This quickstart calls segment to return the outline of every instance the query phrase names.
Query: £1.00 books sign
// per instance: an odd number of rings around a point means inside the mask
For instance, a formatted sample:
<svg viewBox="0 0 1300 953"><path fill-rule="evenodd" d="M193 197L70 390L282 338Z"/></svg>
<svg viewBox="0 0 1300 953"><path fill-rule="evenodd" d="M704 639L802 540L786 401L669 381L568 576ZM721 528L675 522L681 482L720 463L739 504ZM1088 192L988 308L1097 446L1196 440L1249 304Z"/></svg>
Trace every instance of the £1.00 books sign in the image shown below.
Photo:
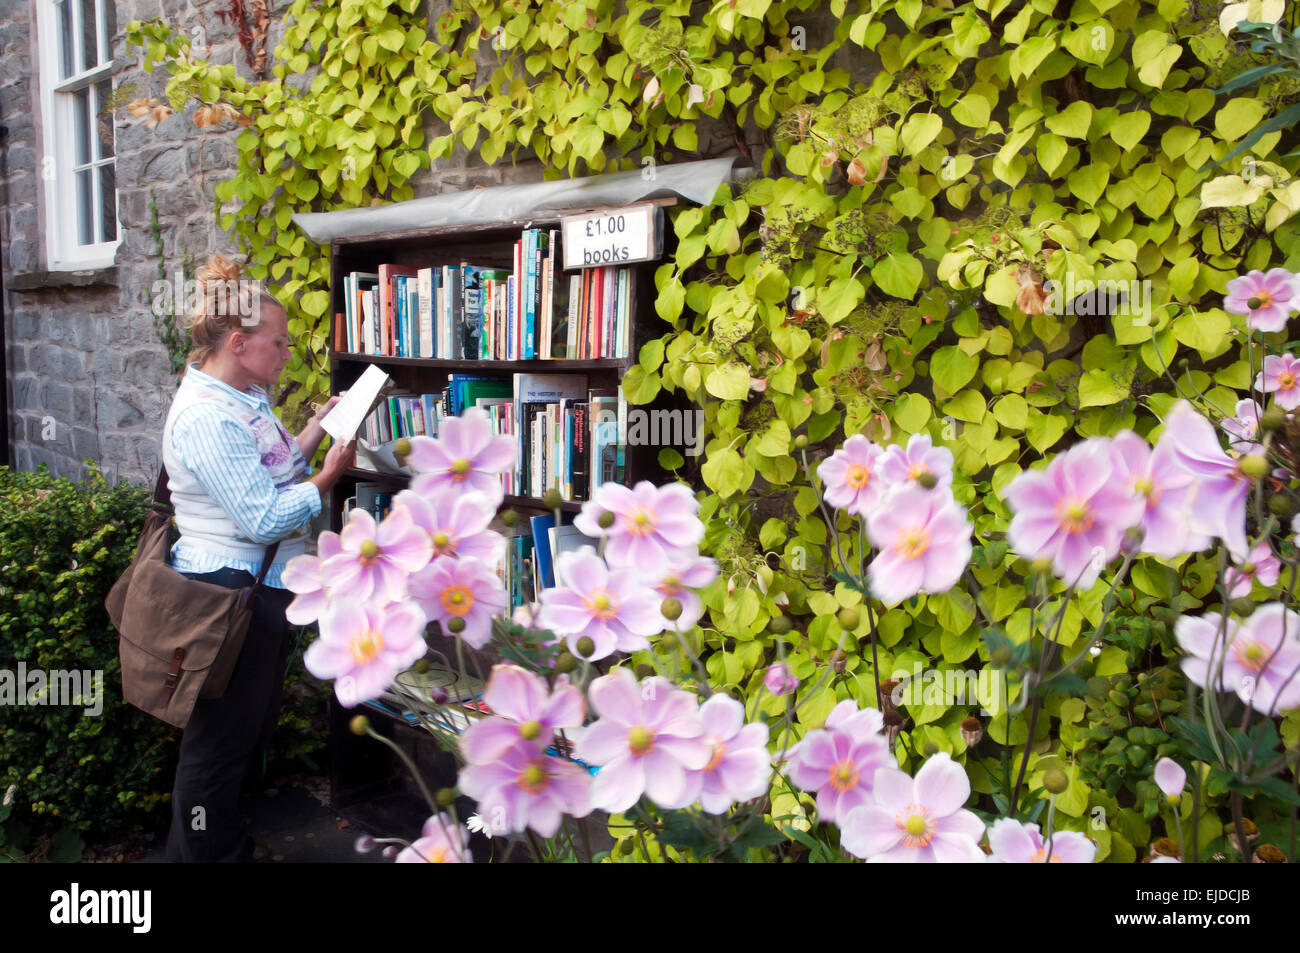
<svg viewBox="0 0 1300 953"><path fill-rule="evenodd" d="M657 260L662 254L662 209L652 203L579 214L561 218L562 240L565 270Z"/></svg>

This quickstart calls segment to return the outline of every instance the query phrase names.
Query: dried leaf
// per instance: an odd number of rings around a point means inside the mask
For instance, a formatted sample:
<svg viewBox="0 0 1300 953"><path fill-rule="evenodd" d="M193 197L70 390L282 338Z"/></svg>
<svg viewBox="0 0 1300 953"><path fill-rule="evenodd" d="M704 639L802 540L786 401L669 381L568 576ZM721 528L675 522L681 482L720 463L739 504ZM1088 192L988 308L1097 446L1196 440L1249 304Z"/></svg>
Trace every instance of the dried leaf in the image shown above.
<svg viewBox="0 0 1300 953"><path fill-rule="evenodd" d="M865 171L865 165L860 158L855 157L848 166L847 173L847 180L851 186L862 186L866 184Z"/></svg>

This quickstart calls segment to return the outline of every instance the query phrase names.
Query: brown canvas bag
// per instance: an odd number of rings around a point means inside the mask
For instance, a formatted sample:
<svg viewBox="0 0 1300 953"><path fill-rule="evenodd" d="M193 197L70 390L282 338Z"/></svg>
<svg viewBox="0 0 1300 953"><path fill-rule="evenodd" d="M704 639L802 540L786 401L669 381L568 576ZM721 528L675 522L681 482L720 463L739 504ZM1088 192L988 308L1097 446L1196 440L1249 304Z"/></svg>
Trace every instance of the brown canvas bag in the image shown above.
<svg viewBox="0 0 1300 953"><path fill-rule="evenodd" d="M118 633L124 699L134 706L183 730L198 699L215 699L223 696L244 643L252 614L252 598L271 567L279 542L269 546L255 583L237 590L188 578L171 567L169 557L174 540L169 489L165 467L160 472L152 506L141 533L133 561L112 588L104 604Z"/></svg>

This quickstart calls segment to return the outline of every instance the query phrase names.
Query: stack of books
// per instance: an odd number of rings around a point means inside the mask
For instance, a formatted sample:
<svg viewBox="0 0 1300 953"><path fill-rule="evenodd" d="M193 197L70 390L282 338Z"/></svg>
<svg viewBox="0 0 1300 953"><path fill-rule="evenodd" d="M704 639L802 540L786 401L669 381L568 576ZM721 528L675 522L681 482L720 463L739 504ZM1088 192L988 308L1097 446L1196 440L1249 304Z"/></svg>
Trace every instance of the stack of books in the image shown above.
<svg viewBox="0 0 1300 953"><path fill-rule="evenodd" d="M629 355L636 270L626 266L600 266L569 275L562 272L558 230L526 229L514 244L512 269L468 264L415 268L394 264L380 264L376 272L351 272L343 278L343 311L336 315L334 350L368 355L449 360L503 360L624 358Z"/></svg>

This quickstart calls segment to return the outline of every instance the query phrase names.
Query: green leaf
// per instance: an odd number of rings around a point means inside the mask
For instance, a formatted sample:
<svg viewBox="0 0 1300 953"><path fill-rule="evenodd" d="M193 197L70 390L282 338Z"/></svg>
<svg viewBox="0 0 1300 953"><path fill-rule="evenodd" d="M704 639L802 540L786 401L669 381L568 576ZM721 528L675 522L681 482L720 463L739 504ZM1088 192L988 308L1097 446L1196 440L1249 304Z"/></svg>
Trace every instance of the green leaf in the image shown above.
<svg viewBox="0 0 1300 953"><path fill-rule="evenodd" d="M1109 129L1109 134L1112 140L1126 150L1131 150L1140 142L1150 127L1151 123L1151 115L1149 111L1143 109L1123 114L1112 123Z"/></svg>
<svg viewBox="0 0 1300 953"><path fill-rule="evenodd" d="M928 146L938 135L942 131L943 125L941 117L933 112L924 114L914 114L907 119L903 126L900 136L901 143L908 154L915 155Z"/></svg>
<svg viewBox="0 0 1300 953"><path fill-rule="evenodd" d="M1079 382L1079 407L1108 406L1126 398L1130 392L1128 382L1122 382L1114 371L1099 368L1084 372Z"/></svg>
<svg viewBox="0 0 1300 953"><path fill-rule="evenodd" d="M824 319L829 323L833 324L848 316L863 298L864 290L860 282L852 278L838 278L818 290L816 307Z"/></svg>
<svg viewBox="0 0 1300 953"><path fill-rule="evenodd" d="M1215 115L1215 129L1224 140L1232 141L1241 138L1256 127L1264 117L1267 108L1264 103L1253 97L1239 97L1231 100L1224 104Z"/></svg>
<svg viewBox="0 0 1300 953"><path fill-rule="evenodd" d="M1044 453L1064 435L1069 426L1068 420L1056 415L1043 413L1032 407L1028 413L1028 421L1026 427L1026 437L1033 448L1040 453Z"/></svg>
<svg viewBox="0 0 1300 953"><path fill-rule="evenodd" d="M912 254L892 252L875 263L871 272L874 283L884 292L894 297L906 299L912 299L916 294L923 276L923 269L921 264Z"/></svg>
<svg viewBox="0 0 1300 953"><path fill-rule="evenodd" d="M721 497L726 499L740 489L744 465L741 455L735 449L725 448L709 454L708 458L701 467L701 475L707 485Z"/></svg>
<svg viewBox="0 0 1300 953"><path fill-rule="evenodd" d="M947 346L936 351L930 363L930 372L932 379L936 385L951 394L957 393L973 378L979 367L978 359L967 354L958 346Z"/></svg>
<svg viewBox="0 0 1300 953"><path fill-rule="evenodd" d="M748 366L737 362L729 362L718 366L707 374L704 381L705 389L714 396L724 400L742 400L747 397L750 386L750 374Z"/></svg>

